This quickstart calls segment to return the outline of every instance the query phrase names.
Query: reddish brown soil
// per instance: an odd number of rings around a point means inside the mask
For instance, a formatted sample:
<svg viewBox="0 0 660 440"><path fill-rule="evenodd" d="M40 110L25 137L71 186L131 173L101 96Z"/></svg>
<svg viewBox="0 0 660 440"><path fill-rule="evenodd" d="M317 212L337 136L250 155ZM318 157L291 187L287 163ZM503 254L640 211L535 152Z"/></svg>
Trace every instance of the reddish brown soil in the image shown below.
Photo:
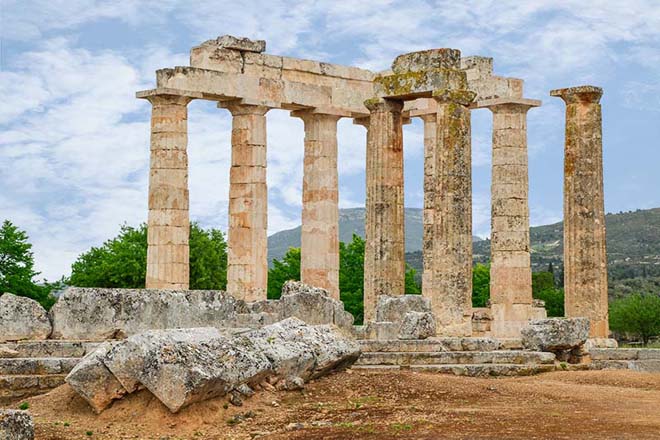
<svg viewBox="0 0 660 440"><path fill-rule="evenodd" d="M269 439L632 439L660 439L660 374L612 371L559 372L530 377L479 379L409 372L345 372L313 382L302 392L259 392L241 407L225 406L226 399L217 399L193 405L174 415L146 391L124 398L99 416L94 415L83 400L65 385L46 395L29 399L30 409L35 417L37 440L76 439ZM247 414L251 416L237 423L229 422L234 416Z"/></svg>

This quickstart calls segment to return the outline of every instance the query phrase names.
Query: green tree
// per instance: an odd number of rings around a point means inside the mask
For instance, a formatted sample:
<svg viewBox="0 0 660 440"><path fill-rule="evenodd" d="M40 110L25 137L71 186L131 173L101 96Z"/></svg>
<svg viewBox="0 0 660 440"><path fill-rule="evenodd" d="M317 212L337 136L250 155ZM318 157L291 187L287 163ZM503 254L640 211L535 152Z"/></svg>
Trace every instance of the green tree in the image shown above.
<svg viewBox="0 0 660 440"><path fill-rule="evenodd" d="M634 294L627 297L615 300L610 303L609 312L609 322L612 330L622 333L630 334L640 338L646 347L651 337L660 336L660 296L652 294L641 295L639 294Z"/></svg>
<svg viewBox="0 0 660 440"><path fill-rule="evenodd" d="M50 294L52 286L47 283L41 285L35 284L34 279L39 273L34 270L34 259L27 233L11 223L9 220L5 220L0 228L0 294L7 292L17 295L32 298L48 309L54 304L55 298Z"/></svg>
<svg viewBox="0 0 660 440"><path fill-rule="evenodd" d="M417 283L416 278L416 270L410 266L411 265L406 264L405 281L405 285L404 289L406 294L421 294L421 286Z"/></svg>
<svg viewBox="0 0 660 440"><path fill-rule="evenodd" d="M478 263L473 267L472 276L473 282L472 303L473 307L486 307L490 296L490 266Z"/></svg>
<svg viewBox="0 0 660 440"><path fill-rule="evenodd" d="M549 317L564 317L564 293L563 289L554 287L538 291L533 291L533 297L537 299L545 301L545 308Z"/></svg>
<svg viewBox="0 0 660 440"><path fill-rule="evenodd" d="M86 287L144 288L146 272L147 228L144 224L136 228L123 225L118 236L107 241L101 247L94 247L79 256L72 266L72 273L68 283L73 286ZM227 260L225 239L221 231L214 229L204 230L195 223L191 223L190 230L190 288L195 289L224 289L226 285Z"/></svg>
<svg viewBox="0 0 660 440"><path fill-rule="evenodd" d="M354 317L355 324L363 324L363 296L364 274L364 258L365 240L354 233L350 243L340 242L340 260L339 279L340 297L344 305L345 310L351 313Z"/></svg>
<svg viewBox="0 0 660 440"><path fill-rule="evenodd" d="M300 281L301 252L299 248L290 247L281 260L273 259L273 266L268 273L268 280L267 295L268 299L280 299L282 287L286 281L293 280Z"/></svg>

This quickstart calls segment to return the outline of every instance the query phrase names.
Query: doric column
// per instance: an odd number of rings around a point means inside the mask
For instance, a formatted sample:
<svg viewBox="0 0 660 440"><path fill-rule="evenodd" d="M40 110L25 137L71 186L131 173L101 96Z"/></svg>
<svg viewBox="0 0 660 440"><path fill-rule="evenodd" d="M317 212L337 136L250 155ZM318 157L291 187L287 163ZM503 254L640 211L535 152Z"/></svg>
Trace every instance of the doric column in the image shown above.
<svg viewBox="0 0 660 440"><path fill-rule="evenodd" d="M435 201L435 187L436 183L435 166L435 155L437 128L436 124L437 114L428 114L420 116L424 123L424 169L423 188L424 194L423 217L423 243L422 247L423 259L422 288L422 294L428 297L432 297L433 281L433 245Z"/></svg>
<svg viewBox="0 0 660 440"><path fill-rule="evenodd" d="M266 138L266 113L269 109L265 106L241 104L222 105L232 113L232 145L229 198L228 262L227 277L227 292L236 298L248 301L266 300L268 267L267 260L267 225Z"/></svg>
<svg viewBox="0 0 660 440"><path fill-rule="evenodd" d="M430 293L433 311L437 322L439 335L452 336L467 336L471 335L472 295L472 195L471 172L471 131L469 106L475 96L474 92L457 90L443 90L434 92L434 97L437 102L435 165L436 180L433 247L433 287Z"/></svg>
<svg viewBox="0 0 660 440"><path fill-rule="evenodd" d="M147 266L145 288L172 289L189 289L189 207L187 137L187 105L191 99L186 97L170 95L155 95L147 97L152 105L150 162Z"/></svg>
<svg viewBox="0 0 660 440"><path fill-rule="evenodd" d="M520 337L520 330L528 321L532 315L532 282L530 252L528 192L528 161L526 127L527 112L531 106L540 106L540 102L534 100L502 98L483 102L479 106L488 107L493 114L492 156L491 213L491 250L490 289L491 311L492 315L491 332L494 337Z"/></svg>
<svg viewBox="0 0 660 440"><path fill-rule="evenodd" d="M370 110L370 115L367 139L366 170L366 208L365 229L366 235L364 273L364 321L374 321L377 296L382 295L404 295L405 280L403 156L402 133L402 116L403 102L391 100L373 99L365 102L366 107Z"/></svg>
<svg viewBox="0 0 660 440"><path fill-rule="evenodd" d="M551 91L550 95L562 98L566 104L565 150L564 165L564 268L565 312L567 317L589 317L591 326L590 336L594 338L607 338L609 333L608 320L608 300L606 244L603 185L602 140L602 125L600 99L602 95L602 89L594 86L582 86Z"/></svg>
<svg viewBox="0 0 660 440"><path fill-rule="evenodd" d="M327 289L332 297L339 300L339 237L338 233L339 223L338 193L337 146L337 122L340 116L315 113L311 111L298 111L291 113L303 120L305 129L303 179L303 194L301 244L301 281L310 285Z"/></svg>

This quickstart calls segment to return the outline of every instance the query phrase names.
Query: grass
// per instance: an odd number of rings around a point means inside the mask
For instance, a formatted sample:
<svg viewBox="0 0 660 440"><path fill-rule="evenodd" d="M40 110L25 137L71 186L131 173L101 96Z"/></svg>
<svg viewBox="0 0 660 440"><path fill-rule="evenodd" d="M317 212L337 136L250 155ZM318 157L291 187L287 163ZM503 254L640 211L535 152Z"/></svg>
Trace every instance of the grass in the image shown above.
<svg viewBox="0 0 660 440"><path fill-rule="evenodd" d="M17 407L21 410L28 410L29 408L29 403L27 402L23 402Z"/></svg>

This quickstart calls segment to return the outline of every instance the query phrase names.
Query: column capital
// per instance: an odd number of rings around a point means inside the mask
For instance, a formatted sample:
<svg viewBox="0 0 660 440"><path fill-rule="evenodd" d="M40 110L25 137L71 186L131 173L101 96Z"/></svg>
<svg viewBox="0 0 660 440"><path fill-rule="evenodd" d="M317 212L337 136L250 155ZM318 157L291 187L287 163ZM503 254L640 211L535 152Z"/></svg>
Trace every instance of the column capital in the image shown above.
<svg viewBox="0 0 660 440"><path fill-rule="evenodd" d="M559 97L567 104L583 103L586 104L598 104L603 93L603 89L599 87L590 85L583 85L574 87L550 90L550 96Z"/></svg>
<svg viewBox="0 0 660 440"><path fill-rule="evenodd" d="M366 128L368 128L370 123L370 117L368 116L364 117L354 118L353 120L353 124L356 125L360 125Z"/></svg>
<svg viewBox="0 0 660 440"><path fill-rule="evenodd" d="M153 106L158 105L178 105L187 106L194 98L186 96L169 94L155 94L153 95L144 96L143 98L149 101Z"/></svg>
<svg viewBox="0 0 660 440"><path fill-rule="evenodd" d="M333 120L337 121L343 117L351 117L350 113L338 114L327 109L317 108L312 108L310 109L305 109L295 110L290 112L290 116L299 118L304 121L310 119L322 119Z"/></svg>
<svg viewBox="0 0 660 440"><path fill-rule="evenodd" d="M469 106L473 102L477 95L474 91L459 89L460 90L444 89L438 89L433 91L432 96L435 101L442 104L447 103L453 103L465 106Z"/></svg>
<svg viewBox="0 0 660 440"><path fill-rule="evenodd" d="M257 104L245 103L239 100L240 101L230 101L218 102L218 108L223 108L229 110L233 116L244 115L265 115L271 107L265 105Z"/></svg>
<svg viewBox="0 0 660 440"><path fill-rule="evenodd" d="M365 101L364 104L370 112L384 111L395 112L402 112L404 106L404 102L400 100L389 99L377 97L375 97Z"/></svg>
<svg viewBox="0 0 660 440"><path fill-rule="evenodd" d="M500 112L519 113L526 113L530 108L539 107L543 103L539 100L520 98L502 97L475 102L472 108L487 108L494 113Z"/></svg>

